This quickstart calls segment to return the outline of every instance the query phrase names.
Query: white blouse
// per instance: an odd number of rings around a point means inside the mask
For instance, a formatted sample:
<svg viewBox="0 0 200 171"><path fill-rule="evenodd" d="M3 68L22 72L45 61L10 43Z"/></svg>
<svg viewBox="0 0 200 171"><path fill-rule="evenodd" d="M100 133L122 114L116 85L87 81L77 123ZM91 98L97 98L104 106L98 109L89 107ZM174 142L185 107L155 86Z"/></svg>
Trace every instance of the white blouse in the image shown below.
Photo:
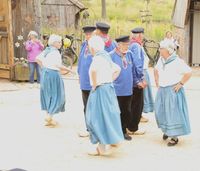
<svg viewBox="0 0 200 171"><path fill-rule="evenodd" d="M62 59L60 54L58 50L55 50L46 55L46 57L44 57L44 51L39 55L35 58L38 59L42 62L43 67L54 70L59 70L58 66L59 68L62 64Z"/></svg>
<svg viewBox="0 0 200 171"><path fill-rule="evenodd" d="M158 70L159 80L159 86L164 87L173 85L181 81L183 74L188 73L192 71L190 67L183 61L185 60L183 60L178 57L173 61L169 63L164 66L163 64L164 58L160 57L155 67L156 70Z"/></svg>
<svg viewBox="0 0 200 171"><path fill-rule="evenodd" d="M112 62L107 61L104 57L98 56L94 56L91 64L89 70L90 84L93 85L91 74L92 71L96 71L96 77L97 85L100 85L104 83L109 83L113 82L112 76L114 72L119 71L120 69L120 67L116 64L111 61Z"/></svg>

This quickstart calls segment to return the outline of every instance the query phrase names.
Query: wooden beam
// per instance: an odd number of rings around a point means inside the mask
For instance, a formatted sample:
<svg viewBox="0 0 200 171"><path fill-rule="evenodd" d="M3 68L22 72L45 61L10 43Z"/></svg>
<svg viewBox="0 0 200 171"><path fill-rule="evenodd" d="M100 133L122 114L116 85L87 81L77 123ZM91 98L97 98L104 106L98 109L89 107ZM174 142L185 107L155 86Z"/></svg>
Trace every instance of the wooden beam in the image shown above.
<svg viewBox="0 0 200 171"><path fill-rule="evenodd" d="M8 20L9 18L8 28L9 32L8 33L8 47L9 51L8 53L9 59L10 73L10 77L11 81L13 79L12 76L13 74L11 73L13 64L14 64L14 52L13 37L12 22L12 13L11 0L8 0Z"/></svg>
<svg viewBox="0 0 200 171"><path fill-rule="evenodd" d="M3 78L10 79L10 72L11 71L7 70L0 69L0 78Z"/></svg>
<svg viewBox="0 0 200 171"><path fill-rule="evenodd" d="M189 9L189 5L191 0L176 0L174 11L174 13L172 19L172 23L176 26L182 28L184 28L185 27L186 17L189 10L187 9Z"/></svg>
<svg viewBox="0 0 200 171"><path fill-rule="evenodd" d="M189 36L189 65L192 66L192 61L193 63L192 59L193 55L193 32L194 20L193 22L194 18L194 14L192 12L190 15L190 21ZM191 5L193 9L193 4L191 4Z"/></svg>

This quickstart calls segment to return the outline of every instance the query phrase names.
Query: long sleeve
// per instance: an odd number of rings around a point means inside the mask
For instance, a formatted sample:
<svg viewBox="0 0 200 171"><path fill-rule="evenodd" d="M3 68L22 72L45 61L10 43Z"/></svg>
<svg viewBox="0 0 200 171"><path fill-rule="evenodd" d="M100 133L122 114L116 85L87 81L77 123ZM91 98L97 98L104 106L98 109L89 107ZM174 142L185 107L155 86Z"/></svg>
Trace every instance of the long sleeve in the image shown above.
<svg viewBox="0 0 200 171"><path fill-rule="evenodd" d="M32 45L33 45L31 41L27 41L25 44L25 48L27 51L31 51L32 49Z"/></svg>
<svg viewBox="0 0 200 171"><path fill-rule="evenodd" d="M38 43L40 50L43 50L44 49L44 45L40 42L38 42Z"/></svg>
<svg viewBox="0 0 200 171"><path fill-rule="evenodd" d="M84 41L81 46L80 54L79 55L78 64L77 71L79 76L80 76L81 64L82 58L84 54L84 52L86 45L86 41Z"/></svg>
<svg viewBox="0 0 200 171"><path fill-rule="evenodd" d="M141 47L140 48L139 44L136 44L136 43L132 45L130 49L132 54L133 71L133 75L134 85L136 85L144 79L143 68L144 62L144 58Z"/></svg>

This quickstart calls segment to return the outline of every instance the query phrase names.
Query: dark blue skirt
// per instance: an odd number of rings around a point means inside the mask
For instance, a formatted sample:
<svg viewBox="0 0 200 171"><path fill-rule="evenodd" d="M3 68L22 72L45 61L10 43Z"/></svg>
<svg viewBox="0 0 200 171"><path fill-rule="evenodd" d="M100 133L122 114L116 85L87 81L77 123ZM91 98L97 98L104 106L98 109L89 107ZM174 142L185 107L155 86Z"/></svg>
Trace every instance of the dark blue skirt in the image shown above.
<svg viewBox="0 0 200 171"><path fill-rule="evenodd" d="M164 133L169 136L177 136L189 134L191 132L190 127L187 104L185 96L184 88L181 88L177 93L173 90L173 86L170 86L166 87L160 87L158 90L156 99L155 104L155 113L156 119L158 126L163 132Z"/></svg>
<svg viewBox="0 0 200 171"><path fill-rule="evenodd" d="M43 68L42 70L41 79L40 93L41 109L44 110L48 112L48 114L53 115L60 112L64 112L65 110L65 94L64 83L59 72L59 71Z"/></svg>
<svg viewBox="0 0 200 171"><path fill-rule="evenodd" d="M102 144L114 144L118 143L124 139L122 131L120 116L120 110L118 104L118 103L113 84L109 83L110 84L105 84L98 87L95 91L91 91L88 99L86 111L86 122L87 128L90 134L90 139L93 144L99 143Z"/></svg>

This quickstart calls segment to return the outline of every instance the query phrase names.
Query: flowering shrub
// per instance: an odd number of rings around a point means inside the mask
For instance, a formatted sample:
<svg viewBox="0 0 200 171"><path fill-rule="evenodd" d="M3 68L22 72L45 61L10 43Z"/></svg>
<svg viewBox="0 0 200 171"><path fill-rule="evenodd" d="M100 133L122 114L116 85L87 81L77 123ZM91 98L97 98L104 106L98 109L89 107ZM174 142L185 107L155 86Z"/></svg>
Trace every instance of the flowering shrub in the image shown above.
<svg viewBox="0 0 200 171"><path fill-rule="evenodd" d="M20 64L26 67L28 67L28 60L22 57L18 58L14 57L14 61L15 65L18 64Z"/></svg>

